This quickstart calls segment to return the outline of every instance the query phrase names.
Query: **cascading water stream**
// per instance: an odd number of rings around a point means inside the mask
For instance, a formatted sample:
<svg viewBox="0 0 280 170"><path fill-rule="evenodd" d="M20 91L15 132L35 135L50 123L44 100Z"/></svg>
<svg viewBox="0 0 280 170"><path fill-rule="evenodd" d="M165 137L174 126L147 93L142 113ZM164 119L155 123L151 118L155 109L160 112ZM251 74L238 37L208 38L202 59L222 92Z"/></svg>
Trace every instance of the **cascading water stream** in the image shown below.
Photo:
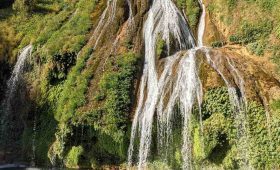
<svg viewBox="0 0 280 170"><path fill-rule="evenodd" d="M127 6L128 4L129 12L129 17L127 21L128 22L127 25L127 30L130 31L133 27L134 29L134 23L135 25L134 20L132 8L132 5L130 0L126 0ZM111 48L110 55L106 57L105 61L103 65L103 71L105 71L105 67L110 56L114 53L115 53L116 47L119 42L121 36L119 35L118 34L114 41Z"/></svg>
<svg viewBox="0 0 280 170"><path fill-rule="evenodd" d="M10 113L12 108L11 103L15 96L16 91L20 82L22 74L23 74L24 68L26 61L27 57L31 55L32 49L32 45L29 45L24 48L18 57L18 59L14 68L12 72L12 74L9 80L8 81L7 86L8 88L5 95L5 100L3 104L3 110L4 112L1 118L1 136L2 138L4 134L5 124L4 126L6 120Z"/></svg>
<svg viewBox="0 0 280 170"><path fill-rule="evenodd" d="M21 74L22 75L24 68L27 57L31 55L32 49L32 45L29 45L24 48L23 49L19 56L15 66L12 72L12 74L9 80L8 79L8 83L7 98L9 102L13 97L20 79Z"/></svg>
<svg viewBox="0 0 280 170"><path fill-rule="evenodd" d="M246 104L244 81L242 77L230 58L210 55L211 49L203 46L203 39L205 27L205 20L206 14L205 7L202 1L199 1L202 10L198 30L197 46L196 47L191 32L182 14L171 0L158 0L153 2L152 6L149 11L144 27L145 55L145 62L140 86L138 103L133 122L129 149L128 154L128 166L132 166L133 161L134 145L137 135L139 135L140 143L138 157L138 169L142 169L146 167L150 149L154 115L156 112L157 120L157 125L158 151L166 157L168 154L168 147L172 140L172 120L177 106L183 119L182 140L182 149L183 169L192 169L192 145L190 129L190 119L194 105L197 104L200 115L200 126L203 131L201 111L201 107L203 95L202 84L199 77L198 64L196 60L196 55L198 51L202 52L208 63L220 76L227 86L231 102L236 116L237 128L239 132L237 136L246 140L246 130L245 123L239 122L240 118L244 118L244 108ZM171 44L176 44L175 50L178 52L164 59L163 69L160 75L157 73L155 48L158 38L162 38L166 43L168 54L170 54L171 48ZM223 72L223 68L222 61L227 63L227 67L233 79L230 80ZM246 152L243 148L240 152L245 153L242 157L246 160ZM236 86L240 89L241 94L238 93ZM181 50L191 49L186 52Z"/></svg>
<svg viewBox="0 0 280 170"><path fill-rule="evenodd" d="M218 65L221 64L221 58L218 57L214 58L215 56L214 57L210 55L210 49L208 48L204 48L202 49L205 53L205 55L209 64L216 70L223 80L227 86L231 104L233 108L234 112L234 118L235 122L234 123L237 130L237 142L238 153L241 159L243 159L242 163L243 168L250 168L250 166L248 162L248 148L249 146L247 142L248 140L248 136L247 132L248 132L246 125L247 124L246 113L247 102L244 82L243 78L240 74L236 67L233 64L233 63L230 58L226 57L225 59L229 69L230 73L234 79L234 83L238 86L240 91L240 95L239 95L237 90L227 77L225 76L219 68Z"/></svg>
<svg viewBox="0 0 280 170"><path fill-rule="evenodd" d="M104 32L109 25L114 20L116 12L117 0L107 0L107 5L101 16L99 21L90 39L90 41L94 39L95 39L94 48L95 49L97 47L98 43Z"/></svg>
<svg viewBox="0 0 280 170"><path fill-rule="evenodd" d="M175 41L177 50L182 50L194 47L195 43L191 33L187 24L182 14L171 0L158 0L153 2L151 9L149 10L148 17L145 23L144 28L145 54L145 62L144 69L141 82L140 91L140 96L136 112L132 127L132 131L130 145L128 155L128 161L130 166L132 163L132 159L134 147L134 143L136 132L137 126L139 126L140 134L140 139L139 160L138 167L141 168L145 166L147 161L148 156L150 149L152 130L153 119L156 108L160 95L160 85L158 82L158 77L156 68L155 57L155 50L156 42L160 35L167 45L168 53L170 53L171 41ZM146 99L144 103L145 94L145 89L147 89Z"/></svg>
<svg viewBox="0 0 280 170"><path fill-rule="evenodd" d="M206 13L205 6L202 1L203 0L199 0L199 1L202 11L200 18L199 24L198 27L198 36L197 45L198 47L202 47L203 45L203 38L205 30L205 21Z"/></svg>
<svg viewBox="0 0 280 170"><path fill-rule="evenodd" d="M36 160L36 137L37 133L36 131L37 127L36 123L37 124L36 120L36 116L34 116L33 128L32 143L32 155L31 166L34 167L36 166L36 162L35 164Z"/></svg>
<svg viewBox="0 0 280 170"><path fill-rule="evenodd" d="M126 24L127 33L133 29L135 25L134 20L134 18L132 8L131 0L126 0L127 6L128 4L129 12L129 18L127 20L127 26ZM115 52L117 44L118 44L121 37L121 35L117 35L117 36L114 41L112 45L111 51L110 54L113 54ZM108 57L107 57L104 63L105 63L104 65L104 67L107 61Z"/></svg>
<svg viewBox="0 0 280 170"><path fill-rule="evenodd" d="M13 98L19 82L20 78L21 74L22 75L24 68L27 57L31 55L32 49L32 45L29 45L24 48L18 57L18 59L14 68L12 72L12 74L9 80L8 81L8 89L6 95L6 112L9 112L11 108L10 107L10 103Z"/></svg>
<svg viewBox="0 0 280 170"><path fill-rule="evenodd" d="M174 115L174 109L178 103L179 109L182 115L183 119L183 144L182 148L183 162L183 169L191 169L191 143L189 127L191 113L194 105L196 101L200 104L202 97L202 85L198 75L197 68L196 70L197 64L195 58L196 53L196 49L191 49L181 57L175 75L175 83L171 78L169 84L174 84L172 90L169 100L165 109L163 112L158 112L162 110L163 106L159 105L160 110L156 113L163 119L162 123L158 123L163 126L159 129L159 133L166 133L166 138L167 142L163 142L164 146L169 146L170 136L172 135L171 120ZM162 89L166 89L168 87L163 87ZM163 97L162 99L159 101L163 101ZM164 102L160 102L161 104Z"/></svg>
<svg viewBox="0 0 280 170"><path fill-rule="evenodd" d="M134 24L134 20L132 8L131 0L126 0L127 4L129 8L129 15L128 22L129 26L133 26Z"/></svg>

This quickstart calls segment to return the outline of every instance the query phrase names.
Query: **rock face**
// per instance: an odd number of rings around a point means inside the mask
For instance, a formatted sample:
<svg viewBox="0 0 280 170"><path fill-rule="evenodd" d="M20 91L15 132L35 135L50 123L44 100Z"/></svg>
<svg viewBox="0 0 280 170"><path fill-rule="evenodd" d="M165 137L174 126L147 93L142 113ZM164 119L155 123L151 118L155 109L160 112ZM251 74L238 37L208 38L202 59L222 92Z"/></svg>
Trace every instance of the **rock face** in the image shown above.
<svg viewBox="0 0 280 170"><path fill-rule="evenodd" d="M36 29L30 26L19 27L17 40L21 47L32 42L35 50L22 75L24 86L17 89L18 94L13 101L15 108L8 121L11 131L10 139L1 138L0 163L19 162L41 166L65 166L71 168L122 168L123 164L160 169L166 167L175 169L182 168L187 169L191 167L208 169L215 168L233 169L253 167L262 169L279 167L279 143L279 111L273 107L280 98L280 86L279 77L274 64L265 58L258 58L240 43L231 43L228 38L235 32L219 19L219 14L212 11L211 0L204 1L206 9L205 31L203 41L205 46L199 45L195 49L194 34L190 31L189 37L181 37L189 26L183 12L169 4L180 1L165 1L165 11L158 6L159 10L155 10L155 26L150 32L143 29L148 17L148 12L153 2L140 0L110 0L94 1L94 5L86 0L73 2L55 2L52 10L37 16L36 11L28 17L39 28L44 25L44 29ZM133 124L138 110L149 110L150 124L148 128L141 124L142 132L135 130ZM4 93L10 70L11 70L0 56L0 102ZM152 51L148 52L155 58L147 61L147 34L151 35L155 32ZM151 78L150 73L146 77L147 85L142 85L148 61L155 64L154 72L156 76ZM133 153L128 157L129 144L132 140L135 144ZM10 27L18 28L17 22L10 22L8 17L4 19ZM193 42L181 48L179 40L186 39ZM175 20L178 15L182 16L178 29ZM79 26L79 18L90 21ZM168 16L172 14L173 18L166 18L160 21L161 15ZM13 53L9 48L9 61L14 58ZM158 23L168 27L162 28L155 27ZM139 115L139 123L146 115ZM60 37L71 37L63 42ZM1 118L5 113L0 108ZM53 16L58 22L51 22ZM138 108L141 99L144 104ZM153 110L147 109L153 103ZM41 2L38 6L48 6ZM31 28L31 32L23 32ZM134 136L131 141L131 131ZM154 79L158 83L154 86ZM171 7L174 13L169 12Z"/></svg>
<svg viewBox="0 0 280 170"><path fill-rule="evenodd" d="M237 84L241 82L235 82L236 81L234 77L230 75L234 72L233 68L228 61L232 60L231 61L234 66L238 72L240 77L243 79L244 86L246 90L246 97L251 100L257 101L264 105L268 105L271 102L279 97L279 81L274 71L272 63L265 63L271 66L266 66L262 63L256 60L251 57L241 53L237 53L235 49L231 49L229 46L219 49L211 49L210 54L214 60L218 61L218 66L223 73L229 77L230 80L233 81L235 85L239 88ZM219 82L216 77L218 76L211 73L211 70L203 69L206 75L205 81L210 83L205 87L216 87L215 83ZM211 80L214 80L212 85ZM209 77L207 74L210 74ZM266 69L263 68L266 67Z"/></svg>

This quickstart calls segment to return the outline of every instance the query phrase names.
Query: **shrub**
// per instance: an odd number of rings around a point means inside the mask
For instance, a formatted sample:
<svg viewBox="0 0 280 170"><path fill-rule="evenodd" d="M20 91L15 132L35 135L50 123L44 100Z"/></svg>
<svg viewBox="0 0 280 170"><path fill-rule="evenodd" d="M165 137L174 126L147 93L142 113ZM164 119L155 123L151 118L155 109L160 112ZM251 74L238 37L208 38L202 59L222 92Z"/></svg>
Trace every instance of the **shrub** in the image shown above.
<svg viewBox="0 0 280 170"><path fill-rule="evenodd" d="M274 46L272 52L273 50L273 53L271 57L271 59L278 67L278 72L280 68L279 69L280 63L280 46Z"/></svg>
<svg viewBox="0 0 280 170"><path fill-rule="evenodd" d="M209 89L206 93L204 97L204 101L202 107L203 113L202 111L203 119L206 119L215 113L222 113L226 115L224 116L230 116L232 113L233 112L232 107L230 102L228 93L227 88L223 87L221 88L217 88Z"/></svg>
<svg viewBox="0 0 280 170"><path fill-rule="evenodd" d="M178 6L186 11L186 14L189 21L190 26L194 29L195 29L195 27L198 23L200 15L200 6L198 2L199 1L191 0L177 0L177 4Z"/></svg>
<svg viewBox="0 0 280 170"><path fill-rule="evenodd" d="M274 8L277 3L277 0L257 0L257 2L261 7L262 9L267 10L272 10L273 6Z"/></svg>
<svg viewBox="0 0 280 170"><path fill-rule="evenodd" d="M177 5L181 8L185 8L186 6L186 0L177 0Z"/></svg>
<svg viewBox="0 0 280 170"><path fill-rule="evenodd" d="M246 44L254 42L264 37L266 37L271 33L272 29L272 22L268 20L266 21L260 21L257 23L250 23L246 21L241 25L241 32L242 42Z"/></svg>
<svg viewBox="0 0 280 170"><path fill-rule="evenodd" d="M227 4L230 11L231 10L235 7L236 7L237 3L237 0L227 0Z"/></svg>
<svg viewBox="0 0 280 170"><path fill-rule="evenodd" d="M164 53L163 53L165 49L166 45L165 41L163 39L159 39L157 42L156 47L156 54L159 58L163 57Z"/></svg>
<svg viewBox="0 0 280 170"><path fill-rule="evenodd" d="M239 36L235 35L230 35L229 37L229 41L235 43L241 43L241 38Z"/></svg>
<svg viewBox="0 0 280 170"><path fill-rule="evenodd" d="M213 48L222 47L225 43L221 41L214 41L216 42L212 42L211 45Z"/></svg>
<svg viewBox="0 0 280 170"><path fill-rule="evenodd" d="M123 132L127 130L128 121L128 117L132 101L133 81L134 83L135 76L137 69L137 62L138 60L136 54L129 53L118 57L117 64L117 70L115 71L106 73L102 78L99 85L101 92L105 96L104 101L103 108L104 112L102 120L98 120L103 122L102 131L109 135L113 135L117 142L123 134Z"/></svg>
<svg viewBox="0 0 280 170"><path fill-rule="evenodd" d="M49 76L50 84L53 85L60 81L65 80L67 75L70 70L71 67L75 65L76 61L76 54L73 52L67 52L63 54L57 54L53 56L52 61L52 67L50 73L49 71Z"/></svg>
<svg viewBox="0 0 280 170"><path fill-rule="evenodd" d="M264 55L264 51L266 47L266 45L267 43L260 41L256 41L258 42L251 43L247 45L247 47L249 50L250 51L254 54L258 55L259 56Z"/></svg>
<svg viewBox="0 0 280 170"><path fill-rule="evenodd" d="M83 154L84 150L82 146L73 146L66 157L65 162L66 167L69 168L79 168L79 159L82 154Z"/></svg>
<svg viewBox="0 0 280 170"><path fill-rule="evenodd" d="M246 114L246 119L241 120L245 126L245 128L240 129L240 121L232 110L227 90L225 87L210 89L206 92L203 102L202 112L203 116L203 136L198 135L197 129L194 130L194 151L197 164L200 165L202 161L209 161L225 168L233 168L235 169L239 167L244 163L244 159L248 159L250 165L258 169L269 169L275 166L279 166L280 155L277 151L277 146L279 145L280 141L277 131L275 127L279 126L280 122L278 118L280 114L275 111L279 109L280 102L276 101L271 104L275 112L272 116L275 118L268 122L267 114L263 107L255 102L249 100L247 106L241 114ZM204 143L204 151L198 148L201 141ZM245 150L247 155L247 156L243 158ZM277 140L271 140L272 138Z"/></svg>
<svg viewBox="0 0 280 170"><path fill-rule="evenodd" d="M279 40L280 38L280 23L276 28L276 36Z"/></svg>
<svg viewBox="0 0 280 170"><path fill-rule="evenodd" d="M45 46L47 50L49 55L54 55L59 52L60 53L62 53L68 51L72 51L78 53L85 44L86 42L86 35L89 31L92 25L91 17L90 14L94 8L95 4L95 2L96 1L92 2L86 0L82 0L78 2L76 11L72 14L70 18L60 29L53 33L46 43Z"/></svg>
<svg viewBox="0 0 280 170"><path fill-rule="evenodd" d="M63 89L60 96L58 100L57 108L55 113L55 117L57 121L63 122L68 120L76 114L76 109L81 106L85 103L85 95L88 85L89 81L92 77L93 76L90 71L91 70L83 70L85 66L86 62L91 55L93 50L89 47L85 47L80 54L80 56L78 57L76 65L73 67L67 76L67 78L63 85Z"/></svg>
<svg viewBox="0 0 280 170"><path fill-rule="evenodd" d="M200 6L198 2L199 1L193 0L186 0L186 14L188 18L190 26L193 28L198 24L200 16Z"/></svg>

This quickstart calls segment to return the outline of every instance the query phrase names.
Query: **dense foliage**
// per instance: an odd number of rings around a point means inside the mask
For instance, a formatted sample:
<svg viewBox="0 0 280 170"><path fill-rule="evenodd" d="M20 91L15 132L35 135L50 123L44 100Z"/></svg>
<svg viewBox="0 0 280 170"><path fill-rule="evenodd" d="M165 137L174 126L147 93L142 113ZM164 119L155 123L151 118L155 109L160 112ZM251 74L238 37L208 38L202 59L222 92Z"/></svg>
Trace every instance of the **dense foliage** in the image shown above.
<svg viewBox="0 0 280 170"><path fill-rule="evenodd" d="M74 138L75 131L82 126L84 129L85 133L91 133L96 140L92 140L93 145L85 153L86 157L92 154L95 154L90 158L97 160L101 157L95 152L103 153L100 155L106 155L107 158L102 160L111 163L118 160L123 161L126 159L126 151L128 143L129 114L132 103L133 95L134 81L138 67L138 58L132 53L128 53L117 57L116 63L109 63L109 69L101 78L99 85L99 91L94 100L96 100L98 107L94 107L89 111L80 111L77 109L85 104L87 88L90 76L91 76L90 72L86 69L80 73L76 71L83 69L80 68L82 63L78 60L77 64L73 68L69 74L64 86L61 96L58 100L56 118L59 122L59 128L56 134L56 140L49 151L49 157L54 163L58 159L63 159L66 149ZM85 146L89 144L85 140L78 142L80 145ZM95 163L99 164L100 162L96 161ZM80 59L84 60L82 56ZM79 90L76 89L80 86ZM91 53L87 53L88 56Z"/></svg>
<svg viewBox="0 0 280 170"><path fill-rule="evenodd" d="M216 166L221 166L226 169L233 169L240 168L246 164L259 169L268 169L279 166L280 156L279 152L277 151L280 143L279 131L275 128L280 121L278 120L269 121L266 112L262 106L254 102L249 102L243 114L247 115L245 120L241 121L246 126L244 135L240 136L238 132L239 124L238 119L236 119L236 113L233 112L233 109L229 99L228 93L226 88L214 88L216 89L211 89L205 94L202 112L203 112L203 132L199 138L194 137L194 147L202 147L199 143L203 143L203 151L196 148L193 149L197 151L195 157L198 166L200 166L202 161L204 166L213 168ZM279 116L279 112L272 116Z"/></svg>

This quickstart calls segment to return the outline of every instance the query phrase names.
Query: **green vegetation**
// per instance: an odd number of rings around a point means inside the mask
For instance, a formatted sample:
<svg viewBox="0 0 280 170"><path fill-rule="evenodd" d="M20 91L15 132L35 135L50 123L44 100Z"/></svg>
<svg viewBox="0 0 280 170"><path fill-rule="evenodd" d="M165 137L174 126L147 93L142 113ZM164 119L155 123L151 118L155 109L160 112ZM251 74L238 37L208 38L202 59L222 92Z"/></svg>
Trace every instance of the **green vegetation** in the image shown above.
<svg viewBox="0 0 280 170"><path fill-rule="evenodd" d="M84 151L83 147L81 146L73 146L69 152L67 156L65 161L66 167L71 168L79 168L79 159L81 155Z"/></svg>
<svg viewBox="0 0 280 170"><path fill-rule="evenodd" d="M246 121L242 120L246 125L246 131L247 137L248 143L246 144L242 138L237 138L237 133L235 116L231 106L226 88L215 88L206 92L202 111L203 113L203 138L194 135L194 148L196 155L201 155L195 159L197 159L196 163L200 166L203 161L208 168L218 166L224 167L226 169L234 169L242 167L242 156L243 152L247 152L248 156L247 156L249 164L254 167L260 169L269 169L276 166L279 166L280 155L277 151L279 144L279 132L274 128L280 123L279 119L268 122L267 121L266 113L263 107L254 102L249 102L246 111L247 118ZM202 140L203 142L204 150L198 149ZM278 103L276 102L273 107L278 108ZM278 112L275 116L280 116ZM271 136L274 136L273 141ZM244 151L242 147L246 148ZM275 129L272 132L271 129Z"/></svg>
<svg viewBox="0 0 280 170"><path fill-rule="evenodd" d="M164 57L166 54L167 53L165 47L166 49L166 43L163 39L159 39L157 42L156 47L156 55L160 58Z"/></svg>
<svg viewBox="0 0 280 170"><path fill-rule="evenodd" d="M200 11L201 13L199 2L196 0L177 0L177 3L180 8L184 10L185 10L188 20L189 24L192 29L192 30L196 30L196 28L198 24L200 16Z"/></svg>
<svg viewBox="0 0 280 170"><path fill-rule="evenodd" d="M127 129L129 112L132 104L132 97L131 99L133 88L134 90L133 83L135 78L136 72L138 69L137 63L137 58L134 53L129 53L118 57L117 61L115 66L117 71L111 71L104 74L101 80L99 85L101 94L104 95L103 106L102 110L106 113L99 121L101 121L100 124L103 124L102 129L107 135L113 135L113 138L117 140L120 138Z"/></svg>
<svg viewBox="0 0 280 170"><path fill-rule="evenodd" d="M221 168L226 169L239 169L245 166L246 168L246 163L251 166L257 169L272 169L279 166L280 156L278 151L280 142L279 131L276 127L279 126L280 120L278 119L270 120L268 123L266 112L260 104L249 100L245 110L241 114L246 114L246 119L241 120L246 126L244 133L240 134L240 124L238 117L239 116L234 110L231 104L227 88L225 87L218 87L216 88L208 89L205 94L202 107L202 127L200 126L199 115L197 108L194 109L194 113L191 119L190 131L192 135L191 139L193 143L192 148L192 158L195 168L199 169L203 168L208 169L217 169ZM182 147L182 133L180 129L182 128L182 123L180 123L182 119L179 114L175 114L172 130L172 141L171 146L166 146L164 151L168 150L170 155L166 155L164 159L160 159L156 153L157 149L151 150L154 154L151 159L150 168L171 169L177 169L181 167L182 163L182 156L180 148ZM272 104L276 110L280 108L280 102L277 101ZM276 111L272 116L276 118L280 116ZM175 112L179 111L178 107ZM156 136L156 129L154 132Z"/></svg>
<svg viewBox="0 0 280 170"><path fill-rule="evenodd" d="M149 163L148 168L151 170L159 170L157 169L165 170L169 170L173 169L169 167L166 163L159 161L155 161L151 163Z"/></svg>
<svg viewBox="0 0 280 170"><path fill-rule="evenodd" d="M86 93L88 88L88 84L92 74L90 71L94 66L85 69L85 62L93 51L88 48L84 48L76 64L69 73L67 78L64 83L62 92L57 100L58 101L57 110L54 117L60 122L58 130L56 134L56 140L49 151L49 156L51 160L62 159L64 154L72 140L75 140L73 133L80 126L85 126L91 129L91 135L98 140L92 140L93 147L85 153L86 156L94 159L95 165L98 164L99 155L106 155L107 158L102 159L111 163L114 161L124 161L126 158L126 153L128 142L129 115L133 97L134 81L138 67L138 57L132 53L128 53L118 56L116 61L108 61L108 69L102 76L98 87L99 91L95 99L99 107L94 107L91 111L83 112L77 110L86 103ZM84 145L89 145L80 141L79 144Z"/></svg>
<svg viewBox="0 0 280 170"><path fill-rule="evenodd" d="M272 23L273 22L265 20L267 21L258 21L257 20L258 24L249 23L248 21L244 21L241 25L241 29L240 38L242 42L246 44L251 43L266 37L271 33L272 29Z"/></svg>
<svg viewBox="0 0 280 170"><path fill-rule="evenodd" d="M203 119L209 118L212 114L217 113L222 113L228 116L232 114L232 112L231 108L232 108L227 91L228 90L224 87L222 88L212 89L208 90L204 98L203 111Z"/></svg>
<svg viewBox="0 0 280 170"><path fill-rule="evenodd" d="M13 9L19 13L23 13L24 14L32 12L35 8L37 3L37 0L16 0L13 5Z"/></svg>
<svg viewBox="0 0 280 170"><path fill-rule="evenodd" d="M239 35L233 35L229 37L229 39L231 42L238 43L242 44L247 45L248 49L255 54L259 55L263 55L264 53L264 49L266 48L266 44L268 43L266 39L268 37L272 30L272 22L270 21L260 21L257 23L249 23L248 21L244 21L242 25L241 24L241 29L238 34Z"/></svg>
<svg viewBox="0 0 280 170"><path fill-rule="evenodd" d="M242 45L247 47L248 51L258 56L266 56L273 59L278 66L280 66L277 60L278 52L278 48L280 44L279 34L280 16L278 12L276 12L280 10L280 5L279 1L275 0L248 0L244 1L228 0L211 0L208 5L207 9L213 19L214 20L221 24L217 25L219 28L223 23L223 26L227 28L225 35L229 42ZM252 16L252 10L256 12ZM220 28L221 32L225 31Z"/></svg>
<svg viewBox="0 0 280 170"><path fill-rule="evenodd" d="M76 55L73 51L72 53L65 53L62 55L58 54L53 56L52 61L51 71L49 73L48 79L50 80L50 84L54 84L65 79L71 67L75 65L76 63Z"/></svg>
<svg viewBox="0 0 280 170"><path fill-rule="evenodd" d="M215 48L222 47L225 43L221 41L214 41L216 42L212 42L211 45L214 49Z"/></svg>
<svg viewBox="0 0 280 170"><path fill-rule="evenodd" d="M85 0L69 2L65 1L45 1L23 0L16 0L14 4L7 4L7 8L0 10L0 36L1 42L0 44L1 62L14 62L18 51L26 45L32 43L35 48L30 70L27 74L28 78L37 94L32 99L37 108L32 108L37 116L37 133L41 135L36 135L36 163L43 165L49 165L49 160L47 154L49 149L55 138L55 132L59 136L65 137L71 132L71 128L67 132L60 123L60 117L55 120L56 114L57 106L61 100L66 100L66 96L72 92L82 92L72 95L85 98L84 93L86 91L89 78L83 79L89 75L89 72L80 78L78 78L85 65L86 61L92 53L91 47L85 47L77 59L77 54L85 44L88 38L88 34L92 26L91 14L95 6L95 2ZM24 130L24 134L22 137L22 141L27 151L31 151L31 140L33 125L31 118L24 123L28 125ZM59 143L62 140L57 140L53 146L55 153L59 153L60 158L65 155L62 151L65 144ZM79 83L81 91L73 90L67 94L64 92L65 86L68 90L75 83ZM24 160L29 161L31 153L26 151ZM70 104L70 108L76 108L75 104ZM1 67L1 73L3 69L8 69L5 67ZM9 58L2 58L2 56L9 56ZM1 81L6 77L1 77ZM64 98L60 96L65 94ZM79 82L75 82L77 78Z"/></svg>
<svg viewBox="0 0 280 170"><path fill-rule="evenodd" d="M76 64L73 68L68 75L67 79L64 83L63 91L62 91L60 96L58 100L58 104L57 109L55 116L56 120L60 122L65 122L75 115L76 112L75 112L78 107L83 105L85 102L85 94L87 90L88 84L93 75L88 71L86 70L83 71L84 68L87 60L90 56L92 52L93 51L89 48L85 48L85 50L79 57Z"/></svg>
<svg viewBox="0 0 280 170"><path fill-rule="evenodd" d="M237 6L237 0L226 0L226 4L227 4L229 10L231 10L235 7Z"/></svg>
<svg viewBox="0 0 280 170"><path fill-rule="evenodd" d="M0 52L12 54L9 56L16 56L17 50L32 42L35 48L33 56L34 62L30 63L33 67L33 71L27 74L30 80L34 80L34 86L40 95L35 100L38 119L38 133L43 134L36 137L36 162L47 165L51 162L59 165L64 158L65 165L71 167L77 167L80 163L80 148L72 147L75 140L75 146L79 146L83 148L89 148L83 154L86 160L81 164L88 164L90 161L91 166L95 166L99 164L99 158L102 157L110 163L125 160L127 147L129 123L129 115L132 104L134 83L139 64L137 55L129 53L118 56L116 61L108 61L108 65L109 69L102 75L98 86L100 97L97 102L100 107L93 107L88 111L82 112L78 110L86 104L87 100L88 87L90 82L94 76L94 70L98 67L100 59L93 53L92 44L87 43L89 36L89 32L92 26L91 16L96 2L84 0L71 2L57 1L47 2L39 1L31 8L27 9L24 2L19 0L14 5L14 9L19 10L25 10L26 15L20 15L15 12L7 19L0 21L6 24L0 24L4 29L0 33L0 38L6 43L0 46ZM77 134L77 130L82 128L85 126L85 133L89 139L77 140L73 135ZM32 126L30 122L30 128L25 129L24 139L28 139L32 134ZM28 140L24 140L26 144L26 150L30 150L31 144ZM88 146L90 138L99 139L93 141L92 146ZM34 72L40 65L40 72ZM13 43L16 48L11 49Z"/></svg>
<svg viewBox="0 0 280 170"><path fill-rule="evenodd" d="M62 26L58 31L54 32L48 40L45 45L48 54L53 55L58 52L62 52L67 51L74 52L78 53L83 46L85 45L86 41L86 35L89 31L92 25L91 23L90 13L93 9L95 3L87 1L83 0L85 1L79 1L69 17L69 21ZM49 30L48 33L50 33Z"/></svg>
<svg viewBox="0 0 280 170"><path fill-rule="evenodd" d="M13 64L20 49L29 44L34 46L33 54L24 76L29 90L23 101L31 104L21 109L17 116L23 119L20 140L13 144L18 151L19 156L16 161L30 162L32 155L32 140L34 135L36 164L46 166L54 165L72 168L92 167L97 169L104 165L119 165L126 162L129 141L133 106L136 102L136 80L141 66L140 57L136 52L138 47L143 44L134 44L133 37L123 41L117 54L106 54L108 49L107 44L103 45L101 51L93 50L92 43L89 39L94 21L105 6L105 1L73 0L17 0L13 3L4 0L0 8L0 99L4 94L4 88ZM258 169L271 169L279 167L280 157L280 131L280 101L274 101L271 105L272 111L269 117L261 104L249 101L245 113L246 136L239 139L237 125L241 124L235 120L236 115L233 110L226 87L220 87L206 90L202 107L202 119L203 127L200 128L199 115L195 107L191 121L191 127L193 159L196 168L213 169L217 168L232 169L240 168L244 160L241 146L246 147L249 164ZM246 46L251 52L257 55L270 55L274 62L280 65L280 28L279 15L280 3L276 0L248 0L244 1L228 0L210 0L208 7L208 12L228 28L229 42ZM182 124L178 106L175 110L175 118L172 145L173 149L168 156L168 164L158 158L157 154L151 155L153 162L149 164L149 169L179 169L182 164L181 146L182 142ZM177 5L186 13L191 29L196 30L201 10L197 0L177 0ZM159 38L156 44L156 53L159 58L165 57L167 52L165 41ZM212 47L221 47L228 42L218 41L211 43ZM256 9L261 16L254 18L250 18L251 9ZM110 28L120 32L124 30L117 30L123 20ZM125 11L120 10L115 13L119 15ZM156 151L156 143L151 148ZM36 134L33 129L35 120ZM118 8L123 4L118 1ZM153 134L157 135L155 126ZM108 38L106 34L102 39ZM248 143L244 142L246 137Z"/></svg>

